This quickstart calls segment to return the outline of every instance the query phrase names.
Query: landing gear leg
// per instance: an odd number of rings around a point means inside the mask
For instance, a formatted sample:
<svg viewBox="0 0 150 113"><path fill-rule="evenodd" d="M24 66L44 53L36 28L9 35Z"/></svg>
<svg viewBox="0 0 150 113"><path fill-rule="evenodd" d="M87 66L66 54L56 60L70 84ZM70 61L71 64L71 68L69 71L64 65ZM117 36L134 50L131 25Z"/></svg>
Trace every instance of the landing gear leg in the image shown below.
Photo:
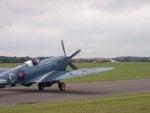
<svg viewBox="0 0 150 113"><path fill-rule="evenodd" d="M59 90L61 91L65 91L66 87L65 83L61 82L59 82L58 85Z"/></svg>
<svg viewBox="0 0 150 113"><path fill-rule="evenodd" d="M53 84L58 83L58 87L60 91L65 91L66 87L65 83L57 81L53 81L55 82L51 82L39 83L38 86L39 91L43 91L45 87L51 87Z"/></svg>
<svg viewBox="0 0 150 113"><path fill-rule="evenodd" d="M44 89L44 87L42 83L39 83L38 86L39 91L43 91Z"/></svg>

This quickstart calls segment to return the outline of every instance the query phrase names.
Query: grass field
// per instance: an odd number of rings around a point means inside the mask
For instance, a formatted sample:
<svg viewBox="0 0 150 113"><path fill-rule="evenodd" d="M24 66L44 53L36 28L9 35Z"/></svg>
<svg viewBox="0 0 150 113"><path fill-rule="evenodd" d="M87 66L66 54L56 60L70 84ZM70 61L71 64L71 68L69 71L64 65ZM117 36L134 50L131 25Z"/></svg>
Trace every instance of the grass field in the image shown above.
<svg viewBox="0 0 150 113"><path fill-rule="evenodd" d="M146 93L148 94L139 94L124 96L103 97L93 99L79 100L71 100L52 102L47 102L31 104L23 104L21 105L0 107L0 113L150 113L150 94ZM84 68L105 67L115 67L115 69L111 71L95 74L91 76L88 76L76 78L65 80L65 82L83 82L104 81L117 80L138 79L144 79L149 78L150 80L150 63L127 63L107 64L88 64L84 63L82 64L78 64L76 65L80 68ZM18 66L20 64L0 64L0 67L8 67L6 68Z"/></svg>
<svg viewBox="0 0 150 113"><path fill-rule="evenodd" d="M120 80L137 79L143 79L150 78L150 63L124 63L108 64L110 63L102 64L88 64L84 63L86 64L77 64L78 67L81 68L99 67L115 67L115 69L107 72L99 73L95 74L91 76L85 76L77 78L69 79L70 80L65 80L65 82L88 82L101 81L105 81Z"/></svg>
<svg viewBox="0 0 150 113"><path fill-rule="evenodd" d="M114 64L108 63L95 64L89 63L83 63L79 64L76 64L78 68L86 68L103 67L115 67L115 69L107 72L99 73L93 75L85 76L77 78L75 78L66 80L64 81L68 83L77 82L88 82L101 81L105 81L120 80L137 79L143 79L150 78L150 63L118 63ZM13 64L0 64L0 67L5 67L9 68L10 67L14 67L20 64L15 64L11 63Z"/></svg>
<svg viewBox="0 0 150 113"><path fill-rule="evenodd" d="M11 68L15 67L19 65L19 63L2 63L1 65L0 63L0 68Z"/></svg>
<svg viewBox="0 0 150 113"><path fill-rule="evenodd" d="M125 96L121 96L98 98L91 100L92 99L88 100L68 101L52 102L48 102L35 104L27 104L14 106L0 107L0 113L150 113L150 94L137 94L135 95Z"/></svg>

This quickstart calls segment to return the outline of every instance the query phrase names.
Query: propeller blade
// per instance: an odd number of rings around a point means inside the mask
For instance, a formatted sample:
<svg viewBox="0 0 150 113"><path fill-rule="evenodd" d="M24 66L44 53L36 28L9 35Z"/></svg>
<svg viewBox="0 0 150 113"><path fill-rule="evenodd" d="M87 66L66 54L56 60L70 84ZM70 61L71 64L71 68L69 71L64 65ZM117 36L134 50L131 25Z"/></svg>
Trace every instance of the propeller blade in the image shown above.
<svg viewBox="0 0 150 113"><path fill-rule="evenodd" d="M74 64L70 62L69 65L73 70L79 69L74 65Z"/></svg>
<svg viewBox="0 0 150 113"><path fill-rule="evenodd" d="M66 57L66 53L64 43L62 39L61 42L61 43L64 54Z"/></svg>
<svg viewBox="0 0 150 113"><path fill-rule="evenodd" d="M81 52L80 48L79 50L78 50L75 52L69 57L70 59L75 56Z"/></svg>

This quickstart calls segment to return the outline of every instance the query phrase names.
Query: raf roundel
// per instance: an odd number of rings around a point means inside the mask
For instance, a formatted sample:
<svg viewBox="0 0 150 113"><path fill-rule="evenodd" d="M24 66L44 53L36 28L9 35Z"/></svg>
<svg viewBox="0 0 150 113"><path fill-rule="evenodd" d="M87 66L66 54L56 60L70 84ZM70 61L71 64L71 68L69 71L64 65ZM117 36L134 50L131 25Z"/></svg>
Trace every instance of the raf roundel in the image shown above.
<svg viewBox="0 0 150 113"><path fill-rule="evenodd" d="M19 71L17 74L17 76L19 80L23 80L25 76L24 72L23 71Z"/></svg>

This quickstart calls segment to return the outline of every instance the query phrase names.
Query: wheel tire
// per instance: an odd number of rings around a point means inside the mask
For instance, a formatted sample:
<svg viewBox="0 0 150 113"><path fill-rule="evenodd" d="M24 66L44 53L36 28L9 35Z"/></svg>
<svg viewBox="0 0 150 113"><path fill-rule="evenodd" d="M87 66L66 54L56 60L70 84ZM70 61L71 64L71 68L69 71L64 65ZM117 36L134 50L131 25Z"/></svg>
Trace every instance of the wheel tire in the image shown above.
<svg viewBox="0 0 150 113"><path fill-rule="evenodd" d="M38 86L39 91L43 91L44 89L44 87L42 83L39 83Z"/></svg>
<svg viewBox="0 0 150 113"><path fill-rule="evenodd" d="M65 91L66 87L65 83L58 83L58 87L60 91Z"/></svg>

